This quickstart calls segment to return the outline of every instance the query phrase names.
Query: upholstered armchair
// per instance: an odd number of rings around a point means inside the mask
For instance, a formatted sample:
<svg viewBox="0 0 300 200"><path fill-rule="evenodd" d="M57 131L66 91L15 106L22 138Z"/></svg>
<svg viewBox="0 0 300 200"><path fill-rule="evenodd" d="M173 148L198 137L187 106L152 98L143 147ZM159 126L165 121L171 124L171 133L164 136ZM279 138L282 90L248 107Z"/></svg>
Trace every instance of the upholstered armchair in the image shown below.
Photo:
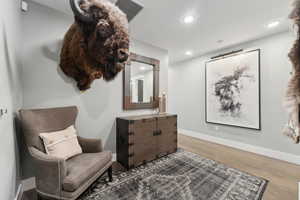
<svg viewBox="0 0 300 200"><path fill-rule="evenodd" d="M66 160L57 158L46 154L42 141L38 135L42 132L51 132L65 129L75 124L78 111L76 107L65 107L63 108L40 109L32 110L21 110L20 115L27 146L34 162L36 183L36 189L39 199L56 199L73 200L77 198L96 180L105 172L108 172L110 181L112 181L112 156L111 152L103 151L101 141L96 139L86 139L78 136L78 140L83 152L83 153Z"/></svg>

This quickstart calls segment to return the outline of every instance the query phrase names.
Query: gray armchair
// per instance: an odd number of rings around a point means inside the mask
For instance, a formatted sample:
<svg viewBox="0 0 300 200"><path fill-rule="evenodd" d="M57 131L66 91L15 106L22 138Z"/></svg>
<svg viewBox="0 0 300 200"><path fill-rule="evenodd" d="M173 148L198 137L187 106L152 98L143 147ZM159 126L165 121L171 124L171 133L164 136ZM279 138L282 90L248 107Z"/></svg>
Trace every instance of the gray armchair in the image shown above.
<svg viewBox="0 0 300 200"><path fill-rule="evenodd" d="M110 152L103 151L102 147L101 140L83 138L78 136L79 143L82 148L83 153L66 160L60 159L46 154L44 147L38 133L45 132L49 132L61 130L75 124L78 111L76 107L65 107L63 108L40 109L32 110L21 110L20 115L27 146L30 153L34 161L36 184L36 188L39 198L73 200L77 198L96 180L105 172L108 172L110 181L112 181L112 153Z"/></svg>

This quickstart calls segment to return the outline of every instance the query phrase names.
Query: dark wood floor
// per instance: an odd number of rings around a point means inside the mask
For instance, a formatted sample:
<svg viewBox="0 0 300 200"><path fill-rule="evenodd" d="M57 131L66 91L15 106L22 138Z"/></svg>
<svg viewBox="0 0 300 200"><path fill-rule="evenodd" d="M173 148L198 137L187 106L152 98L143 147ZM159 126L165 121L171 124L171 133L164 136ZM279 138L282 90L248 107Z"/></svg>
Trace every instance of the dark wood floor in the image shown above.
<svg viewBox="0 0 300 200"><path fill-rule="evenodd" d="M178 141L179 147L191 152L193 152L202 156L225 164L230 167L236 168L240 170L269 180L268 186L263 198L265 200L297 200L297 193L298 181L300 181L300 166L277 160L247 152L224 146L193 138L187 136L179 135ZM33 190L24 193L23 200L36 200L36 192ZM116 162L113 167L115 171L116 170L120 170L122 168Z"/></svg>

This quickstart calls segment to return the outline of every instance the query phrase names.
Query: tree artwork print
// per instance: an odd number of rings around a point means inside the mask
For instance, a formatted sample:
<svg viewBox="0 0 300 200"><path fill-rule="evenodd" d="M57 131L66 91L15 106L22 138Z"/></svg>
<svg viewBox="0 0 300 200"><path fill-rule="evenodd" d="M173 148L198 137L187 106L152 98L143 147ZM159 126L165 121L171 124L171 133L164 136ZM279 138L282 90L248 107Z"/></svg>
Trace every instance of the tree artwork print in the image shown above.
<svg viewBox="0 0 300 200"><path fill-rule="evenodd" d="M206 122L211 123L234 126L260 130L260 54L260 50L254 50L238 54L226 56L209 61L206 64Z"/></svg>

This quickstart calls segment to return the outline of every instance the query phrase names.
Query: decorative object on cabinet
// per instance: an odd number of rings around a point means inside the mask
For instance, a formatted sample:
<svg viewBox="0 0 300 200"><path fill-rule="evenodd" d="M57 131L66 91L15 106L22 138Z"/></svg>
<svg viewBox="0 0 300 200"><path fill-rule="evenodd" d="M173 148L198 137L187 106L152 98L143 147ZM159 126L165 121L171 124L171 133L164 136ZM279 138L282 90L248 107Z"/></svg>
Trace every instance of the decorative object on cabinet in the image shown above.
<svg viewBox="0 0 300 200"><path fill-rule="evenodd" d="M70 4L75 17L75 22L68 31L65 36L61 53L61 57L60 66L63 72L68 76L74 79L77 83L77 87L82 91L89 89L94 80L102 78L107 81L113 80L116 76L124 67L129 55L129 38L128 21L126 15L114 4L106 0L99 0L91 1L87 0L83 1L79 0L70 0Z"/></svg>
<svg viewBox="0 0 300 200"><path fill-rule="evenodd" d="M166 113L166 94L164 93L163 92L162 97L159 98L159 114L163 114Z"/></svg>
<svg viewBox="0 0 300 200"><path fill-rule="evenodd" d="M173 153L177 151L177 115L165 114L160 114L158 115L146 115L126 117L117 118L117 161L121 164L128 169L135 167L160 157Z"/></svg>
<svg viewBox="0 0 300 200"><path fill-rule="evenodd" d="M130 55L130 59L127 63L123 72L123 106L124 110L145 109L153 109L158 108L159 104L159 69L160 61L155 59L146 57L131 53Z"/></svg>
<svg viewBox="0 0 300 200"><path fill-rule="evenodd" d="M210 123L227 125L252 129L259 130L261 129L260 113L260 49L239 53L227 54L207 62L206 65L206 122Z"/></svg>

